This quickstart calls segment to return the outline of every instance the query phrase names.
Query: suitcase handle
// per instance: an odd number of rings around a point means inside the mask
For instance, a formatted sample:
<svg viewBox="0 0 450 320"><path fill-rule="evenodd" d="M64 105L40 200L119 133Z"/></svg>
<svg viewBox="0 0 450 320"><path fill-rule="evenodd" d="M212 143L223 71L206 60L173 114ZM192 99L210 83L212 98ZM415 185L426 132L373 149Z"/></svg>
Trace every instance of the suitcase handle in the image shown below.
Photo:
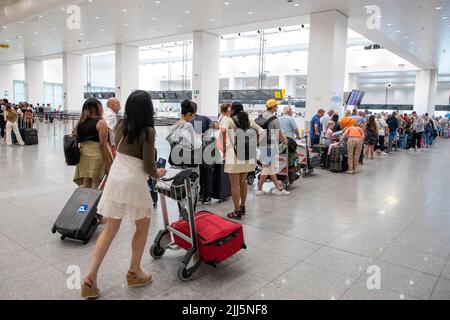
<svg viewBox="0 0 450 320"><path fill-rule="evenodd" d="M238 232L236 232L234 233L229 236L214 243L217 247L221 246L234 239L238 234Z"/></svg>

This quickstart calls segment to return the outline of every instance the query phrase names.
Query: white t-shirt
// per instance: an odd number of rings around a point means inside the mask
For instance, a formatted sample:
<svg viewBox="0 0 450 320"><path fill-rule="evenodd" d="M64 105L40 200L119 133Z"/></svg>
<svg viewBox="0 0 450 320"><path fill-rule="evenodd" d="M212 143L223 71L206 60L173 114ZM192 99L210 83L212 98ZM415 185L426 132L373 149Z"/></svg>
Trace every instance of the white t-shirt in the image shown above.
<svg viewBox="0 0 450 320"><path fill-rule="evenodd" d="M105 108L103 117L108 127L109 131L109 135L110 141L113 146L115 146L115 130L118 122L117 118L117 114L109 108Z"/></svg>
<svg viewBox="0 0 450 320"><path fill-rule="evenodd" d="M385 129L387 126L387 124L385 120L383 119L377 119L378 131L379 136L385 136Z"/></svg>

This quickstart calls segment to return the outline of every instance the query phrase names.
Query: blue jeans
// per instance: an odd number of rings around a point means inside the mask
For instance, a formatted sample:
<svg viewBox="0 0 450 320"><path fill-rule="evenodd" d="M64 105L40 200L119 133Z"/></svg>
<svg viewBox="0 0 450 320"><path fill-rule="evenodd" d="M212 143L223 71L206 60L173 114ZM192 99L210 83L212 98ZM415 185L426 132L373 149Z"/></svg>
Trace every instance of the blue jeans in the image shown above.
<svg viewBox="0 0 450 320"><path fill-rule="evenodd" d="M389 141L392 142L396 140L397 138L397 131L391 131L389 134Z"/></svg>
<svg viewBox="0 0 450 320"><path fill-rule="evenodd" d="M401 148L406 149L407 145L408 138L408 134L406 133L405 132L403 138L400 142L401 146Z"/></svg>

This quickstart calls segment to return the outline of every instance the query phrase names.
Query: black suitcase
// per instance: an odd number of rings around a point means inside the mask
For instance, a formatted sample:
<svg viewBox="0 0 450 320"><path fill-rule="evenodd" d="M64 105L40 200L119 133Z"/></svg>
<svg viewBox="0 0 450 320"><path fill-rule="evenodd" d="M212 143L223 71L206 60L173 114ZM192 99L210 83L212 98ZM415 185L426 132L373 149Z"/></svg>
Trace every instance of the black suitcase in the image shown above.
<svg viewBox="0 0 450 320"><path fill-rule="evenodd" d="M340 146L334 146L336 147L332 147L331 153L329 157L328 158L328 169L333 172L338 173L342 172L343 168L343 148Z"/></svg>
<svg viewBox="0 0 450 320"><path fill-rule="evenodd" d="M206 184L206 197L208 198L217 199L221 201L221 202L231 197L231 187L230 180L228 174L224 172L225 164L217 164L211 169L210 169Z"/></svg>
<svg viewBox="0 0 450 320"><path fill-rule="evenodd" d="M26 129L20 129L24 131L24 139L23 139L26 145L38 145L39 140L38 137L38 130L34 128L30 128Z"/></svg>
<svg viewBox="0 0 450 320"><path fill-rule="evenodd" d="M83 188L78 188L72 195L57 219L52 229L52 234L57 232L61 234L61 240L68 238L82 241L86 245L92 237L97 228L101 218L97 213L97 207L102 194L102 190Z"/></svg>

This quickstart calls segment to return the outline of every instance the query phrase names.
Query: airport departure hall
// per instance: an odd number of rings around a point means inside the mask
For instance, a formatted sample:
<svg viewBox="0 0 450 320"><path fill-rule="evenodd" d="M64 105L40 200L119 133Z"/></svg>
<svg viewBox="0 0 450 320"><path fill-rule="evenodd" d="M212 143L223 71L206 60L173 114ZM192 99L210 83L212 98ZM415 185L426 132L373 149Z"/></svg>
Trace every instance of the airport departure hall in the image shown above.
<svg viewBox="0 0 450 320"><path fill-rule="evenodd" d="M0 0L0 300L70 300L85 304L85 300L204 301L239 301L250 308L251 314L265 316L270 301L337 300L450 300L450 0L127 0ZM200 311L187 308L183 314L197 315Z"/></svg>

